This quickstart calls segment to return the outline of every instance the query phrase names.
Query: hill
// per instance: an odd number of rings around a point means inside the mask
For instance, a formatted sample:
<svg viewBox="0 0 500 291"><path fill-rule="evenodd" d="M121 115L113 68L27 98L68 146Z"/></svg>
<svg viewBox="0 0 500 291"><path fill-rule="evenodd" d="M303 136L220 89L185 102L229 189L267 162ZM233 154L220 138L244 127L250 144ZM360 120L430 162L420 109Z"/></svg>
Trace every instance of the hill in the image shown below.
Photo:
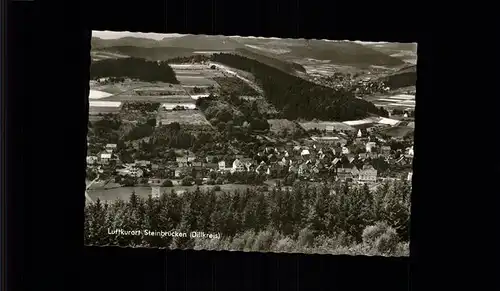
<svg viewBox="0 0 500 291"><path fill-rule="evenodd" d="M379 80L383 82L393 90L395 89L412 86L415 86L417 79L417 68L416 64L411 66L405 67L401 69L390 75L383 77Z"/></svg>
<svg viewBox="0 0 500 291"><path fill-rule="evenodd" d="M306 69L301 65L293 62L283 61L278 58L270 56L262 52L257 52L249 48L240 48L235 51L240 55L247 58L253 59L257 61L268 65L283 71L287 73L294 74L298 71L301 72L306 72Z"/></svg>
<svg viewBox="0 0 500 291"><path fill-rule="evenodd" d="M368 47L379 51L385 53L389 55L401 52L404 51L417 53L417 44L415 43L371 43L369 44L363 44Z"/></svg>
<svg viewBox="0 0 500 291"><path fill-rule="evenodd" d="M358 43L347 41L332 42L319 40L310 40L309 45L297 46L289 46L290 52L283 54L284 57L295 58L311 58L321 60L328 60L332 63L340 65L347 65L364 67L374 65L381 65L391 67L400 66L406 63L402 60L391 56Z"/></svg>
<svg viewBox="0 0 500 291"><path fill-rule="evenodd" d="M151 47L129 46L110 46L112 47L100 48L93 51L100 52L100 51L105 52L116 53L129 56L131 57L148 59L149 60L159 60L161 61L181 57L186 57L192 55L194 51L188 48L172 47Z"/></svg>
<svg viewBox="0 0 500 291"><path fill-rule="evenodd" d="M204 51L221 51L234 50L238 48L242 48L245 46L243 44L229 37L224 36L202 35L186 35L180 37L165 39L160 42L161 46L176 47L188 48L193 50Z"/></svg>
<svg viewBox="0 0 500 291"><path fill-rule="evenodd" d="M253 59L234 54L227 54L221 53L212 55L212 60L234 68L252 73L257 81L261 86L265 94L266 99L277 109L281 111L286 119L293 120L300 118L308 119L339 120L351 120L363 118L369 115L369 113L380 114L380 110L372 103L361 99L355 98L353 92L342 89L335 89L321 86L308 81L296 76L284 72L269 65L257 61Z"/></svg>
<svg viewBox="0 0 500 291"><path fill-rule="evenodd" d="M105 77L128 78L150 82L161 81L174 84L178 84L179 82L176 78L175 73L171 67L165 62L148 61L144 59L134 58L123 58L121 59L109 59L93 62L92 63L90 71L90 78L95 79Z"/></svg>
<svg viewBox="0 0 500 291"><path fill-rule="evenodd" d="M144 38L129 37L125 37L117 39L103 39L96 37L92 37L91 41L92 49L106 48L118 46L125 46L148 47L155 47L160 46L160 42L156 40L152 39Z"/></svg>

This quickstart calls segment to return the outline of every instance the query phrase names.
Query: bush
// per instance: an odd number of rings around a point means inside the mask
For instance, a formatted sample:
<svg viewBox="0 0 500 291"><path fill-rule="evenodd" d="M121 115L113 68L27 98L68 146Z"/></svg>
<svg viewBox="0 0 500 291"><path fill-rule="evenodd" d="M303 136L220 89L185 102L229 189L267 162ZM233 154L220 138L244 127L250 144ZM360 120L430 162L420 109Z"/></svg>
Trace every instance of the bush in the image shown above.
<svg viewBox="0 0 500 291"><path fill-rule="evenodd" d="M388 230L389 226L384 222L378 222L374 225L370 226L368 226L363 230L362 237L363 242L367 244L373 245L378 238Z"/></svg>
<svg viewBox="0 0 500 291"><path fill-rule="evenodd" d="M291 238L287 237L280 239L276 244L276 252L284 252L288 253L293 251L295 243L294 242Z"/></svg>
<svg viewBox="0 0 500 291"><path fill-rule="evenodd" d="M211 179L207 180L207 185L215 185L215 180L214 179Z"/></svg>
<svg viewBox="0 0 500 291"><path fill-rule="evenodd" d="M252 249L254 251L270 251L273 239L273 233L270 231L265 230L267 231L261 231L257 236L253 244Z"/></svg>
<svg viewBox="0 0 500 291"><path fill-rule="evenodd" d="M221 185L224 184L224 180L222 178L218 178L215 180L215 184L217 185Z"/></svg>
<svg viewBox="0 0 500 291"><path fill-rule="evenodd" d="M375 243L375 247L380 253L385 254L393 254L396 250L398 246L399 240L397 232L394 229L390 228L388 230L377 239Z"/></svg>
<svg viewBox="0 0 500 291"><path fill-rule="evenodd" d="M195 184L198 185L202 185L203 184L203 180L199 178L196 178L195 180Z"/></svg>
<svg viewBox="0 0 500 291"><path fill-rule="evenodd" d="M192 186L194 181L194 180L191 176L187 176L183 178L181 182L182 186Z"/></svg>
<svg viewBox="0 0 500 291"><path fill-rule="evenodd" d="M214 191L221 191L221 187L218 185L217 185L213 187Z"/></svg>
<svg viewBox="0 0 500 291"><path fill-rule="evenodd" d="M298 243L297 241L299 247L311 247L314 241L314 235L312 231L307 228L303 228L299 233L298 239Z"/></svg>
<svg viewBox="0 0 500 291"><path fill-rule="evenodd" d="M399 242L399 237L395 229L389 226L384 222L377 222L375 225L369 226L365 228L362 235L363 243L378 253L387 255L395 253L397 251Z"/></svg>
<svg viewBox="0 0 500 291"><path fill-rule="evenodd" d="M163 187L173 187L173 183L172 181L167 179L168 180L165 180L162 184Z"/></svg>

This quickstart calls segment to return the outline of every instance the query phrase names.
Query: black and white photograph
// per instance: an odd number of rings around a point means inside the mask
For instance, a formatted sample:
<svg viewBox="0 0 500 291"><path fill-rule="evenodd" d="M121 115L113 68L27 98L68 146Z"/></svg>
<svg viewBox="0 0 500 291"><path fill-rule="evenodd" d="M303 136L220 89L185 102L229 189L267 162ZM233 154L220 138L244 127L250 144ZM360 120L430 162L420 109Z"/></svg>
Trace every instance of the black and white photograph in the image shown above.
<svg viewBox="0 0 500 291"><path fill-rule="evenodd" d="M86 246L110 246L227 251L406 257L410 255L410 227L417 71L417 43L401 43L346 40L292 39L211 35L167 34L132 32L92 31L90 80L84 241Z"/></svg>

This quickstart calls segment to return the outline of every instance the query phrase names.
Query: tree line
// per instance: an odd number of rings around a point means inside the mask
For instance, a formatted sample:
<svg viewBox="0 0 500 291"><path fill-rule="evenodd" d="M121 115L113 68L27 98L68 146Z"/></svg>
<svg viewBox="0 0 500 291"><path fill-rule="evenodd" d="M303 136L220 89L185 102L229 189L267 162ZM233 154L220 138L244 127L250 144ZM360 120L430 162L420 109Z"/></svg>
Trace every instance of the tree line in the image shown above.
<svg viewBox="0 0 500 291"><path fill-rule="evenodd" d="M105 77L118 77L129 78L149 82L157 82L159 81L174 84L179 84L174 71L168 64L167 62L151 61L139 58L123 58L119 59L107 59L91 63L90 78L93 79L97 79Z"/></svg>
<svg viewBox="0 0 500 291"><path fill-rule="evenodd" d="M119 200L112 203L104 203L99 200L85 206L85 245L108 245L174 248L217 249L251 251L283 251L287 252L404 255L408 255L411 186L405 182L397 181L384 184L372 191L367 186L354 187L347 184L313 187L301 182L296 182L293 187L275 188L267 192L254 188L243 191L215 191L214 189L203 191L198 188L178 195L172 191L166 191L158 198L140 198L133 191L128 201ZM169 231L174 230L181 232L202 231L206 233L221 233L221 239L194 239L178 237L134 236L108 235L108 229Z"/></svg>
<svg viewBox="0 0 500 291"><path fill-rule="evenodd" d="M233 54L219 53L212 56L213 60L238 69L252 73L263 88L266 97L275 107L283 112L285 118L293 120L298 118L311 119L315 118L326 120L348 120L364 118L370 113L379 114L379 108L370 102L360 99L354 98L354 92L345 88L334 89L318 85L299 77L288 74L270 66L248 58Z"/></svg>

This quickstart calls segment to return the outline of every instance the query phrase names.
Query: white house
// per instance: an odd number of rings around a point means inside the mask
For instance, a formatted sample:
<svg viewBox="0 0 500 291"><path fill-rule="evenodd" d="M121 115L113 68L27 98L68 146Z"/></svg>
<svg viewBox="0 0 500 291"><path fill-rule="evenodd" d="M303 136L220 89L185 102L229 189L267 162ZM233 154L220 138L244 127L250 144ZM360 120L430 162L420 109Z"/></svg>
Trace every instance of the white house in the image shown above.
<svg viewBox="0 0 500 291"><path fill-rule="evenodd" d="M105 147L106 151L109 153L111 153L117 149L117 144L107 144Z"/></svg>
<svg viewBox="0 0 500 291"><path fill-rule="evenodd" d="M102 153L100 157L101 163L104 164L108 164L111 159L111 153Z"/></svg>
<svg viewBox="0 0 500 291"><path fill-rule="evenodd" d="M143 175L143 170L142 170L134 167L130 169L130 171L129 175L135 177L142 177Z"/></svg>
<svg viewBox="0 0 500 291"><path fill-rule="evenodd" d="M359 128L357 135L358 138L361 138L362 137L362 133L360 129Z"/></svg>
<svg viewBox="0 0 500 291"><path fill-rule="evenodd" d="M375 169L371 166L364 166L362 170L359 171L359 181L362 182L376 182L377 180L377 170Z"/></svg>
<svg viewBox="0 0 500 291"><path fill-rule="evenodd" d="M349 154L349 152L350 152L348 148L344 146L343 148L342 146L342 154Z"/></svg>
<svg viewBox="0 0 500 291"><path fill-rule="evenodd" d="M226 170L226 165L225 161L220 161L218 162L219 170L223 171Z"/></svg>
<svg viewBox="0 0 500 291"><path fill-rule="evenodd" d="M140 166L145 167L149 165L151 165L151 161L143 160L135 160L134 164L137 166Z"/></svg>
<svg viewBox="0 0 500 291"><path fill-rule="evenodd" d="M232 173L237 172L241 172L245 171L245 166L239 159L235 159L233 162L231 171Z"/></svg>
<svg viewBox="0 0 500 291"><path fill-rule="evenodd" d="M98 162L98 157L94 156L87 156L86 159L88 165L92 165Z"/></svg>
<svg viewBox="0 0 500 291"><path fill-rule="evenodd" d="M412 146L408 148L408 155L413 156L414 154L413 146Z"/></svg>
<svg viewBox="0 0 500 291"><path fill-rule="evenodd" d="M371 151L372 153L372 149L376 147L376 143L374 142L368 142L367 144L366 142L365 148L366 152L370 153Z"/></svg>
<svg viewBox="0 0 500 291"><path fill-rule="evenodd" d="M303 151L302 149L301 156L306 156L310 155L310 154L309 150L305 149Z"/></svg>
<svg viewBox="0 0 500 291"><path fill-rule="evenodd" d="M407 181L411 181L410 182L412 181L413 172L409 172L407 177Z"/></svg>

